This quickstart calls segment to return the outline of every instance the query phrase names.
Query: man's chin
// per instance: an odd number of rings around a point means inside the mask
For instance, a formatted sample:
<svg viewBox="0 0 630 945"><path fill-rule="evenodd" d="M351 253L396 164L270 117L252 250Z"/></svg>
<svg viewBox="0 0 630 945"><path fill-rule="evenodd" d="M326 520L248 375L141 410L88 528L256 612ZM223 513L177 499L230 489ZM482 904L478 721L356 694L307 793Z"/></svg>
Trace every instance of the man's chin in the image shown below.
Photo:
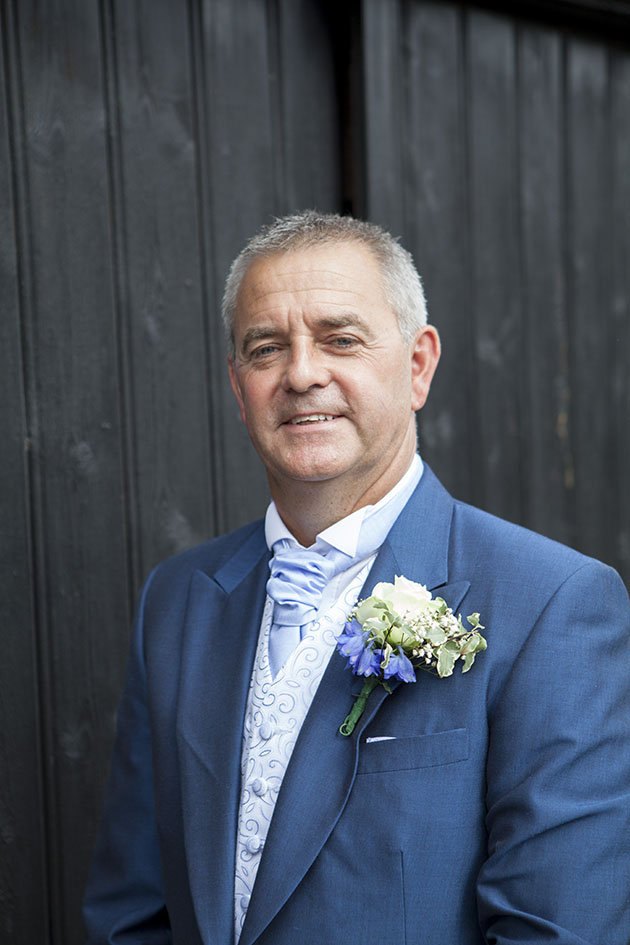
<svg viewBox="0 0 630 945"><path fill-rule="evenodd" d="M305 483L325 483L337 479L349 471L349 466L339 461L324 460L312 461L287 464L284 468L268 470L269 478L281 488L290 484Z"/></svg>

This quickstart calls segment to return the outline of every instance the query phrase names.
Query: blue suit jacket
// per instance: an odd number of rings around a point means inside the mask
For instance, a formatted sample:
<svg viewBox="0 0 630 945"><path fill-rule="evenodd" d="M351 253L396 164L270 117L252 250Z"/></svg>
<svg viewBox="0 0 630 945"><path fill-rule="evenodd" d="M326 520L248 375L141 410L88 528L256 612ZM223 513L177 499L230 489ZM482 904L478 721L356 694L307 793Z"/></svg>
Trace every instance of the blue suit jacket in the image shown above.
<svg viewBox="0 0 630 945"><path fill-rule="evenodd" d="M428 469L379 553L364 590L399 573L425 585L458 612L480 612L489 646L469 673L441 680L423 673L415 684L399 684L389 696L378 686L352 738L337 734L360 686L337 653L332 657L299 737L278 798L240 942L245 945L464 945L551 942L567 945L628 945L630 933L630 613L626 591L614 571L562 546L452 500ZM166 561L149 578L140 601L105 813L85 906L89 944L228 945L233 941L233 887L243 716L265 595L268 555L261 522ZM383 734L395 740L365 742Z"/></svg>

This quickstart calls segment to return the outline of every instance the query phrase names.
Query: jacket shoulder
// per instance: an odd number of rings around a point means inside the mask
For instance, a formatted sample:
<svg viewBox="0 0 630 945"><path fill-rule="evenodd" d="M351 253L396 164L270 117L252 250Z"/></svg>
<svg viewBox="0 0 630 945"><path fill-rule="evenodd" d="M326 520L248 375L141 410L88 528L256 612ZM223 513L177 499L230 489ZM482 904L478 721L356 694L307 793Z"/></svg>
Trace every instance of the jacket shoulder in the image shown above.
<svg viewBox="0 0 630 945"><path fill-rule="evenodd" d="M496 580L517 582L523 587L531 587L543 592L546 587L550 592L583 568L612 572L612 568L566 545L524 527L500 518L468 504L455 500L453 519L453 547L457 549L460 562L462 551L473 573L493 574Z"/></svg>

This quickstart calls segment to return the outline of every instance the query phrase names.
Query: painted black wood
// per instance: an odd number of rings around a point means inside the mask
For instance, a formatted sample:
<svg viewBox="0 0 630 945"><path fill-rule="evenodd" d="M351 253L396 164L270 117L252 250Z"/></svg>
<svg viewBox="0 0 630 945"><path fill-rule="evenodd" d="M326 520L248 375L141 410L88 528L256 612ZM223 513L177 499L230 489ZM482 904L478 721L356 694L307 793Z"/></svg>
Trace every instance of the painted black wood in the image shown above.
<svg viewBox="0 0 630 945"><path fill-rule="evenodd" d="M609 38L615 35L626 40L630 37L630 0L475 0L474 5L509 15L529 18L538 23L545 23L563 31L567 27L573 30L598 34Z"/></svg>
<svg viewBox="0 0 630 945"><path fill-rule="evenodd" d="M135 531L131 545L138 555L134 585L158 560L201 541L215 530L211 491L213 480L210 437L205 288L199 246L196 127L193 88L192 26L184 4L136 2L118 2L104 6L103 47L108 89L109 164L112 190L112 222L116 252L116 315L123 376L121 414L126 433L127 481Z"/></svg>
<svg viewBox="0 0 630 945"><path fill-rule="evenodd" d="M52 941L77 942L81 884L91 852L107 764L104 747L111 739L129 617L125 505L123 495L117 344L112 322L113 300L110 216L98 6L71 1L62 5L21 4L15 9L22 92L27 203L24 212L28 241L31 308L22 314L31 341L30 364L34 380L28 407L34 418L31 436L35 498L31 509L38 546L37 612L44 752L41 761L46 802L51 935Z"/></svg>
<svg viewBox="0 0 630 945"><path fill-rule="evenodd" d="M0 547L2 655L0 668L0 940L20 943L49 941L48 910L46 811L41 772L43 749L40 724L41 698L39 687L42 647L38 645L36 617L36 580L32 525L32 446L28 388L32 387L31 346L19 314L30 307L28 272L24 257L27 246L23 217L18 209L23 202L23 188L16 194L22 140L15 77L17 65L14 25L9 11L2 9L0 13L0 216L0 422L1 437L0 482Z"/></svg>
<svg viewBox="0 0 630 945"><path fill-rule="evenodd" d="M567 98L566 102L567 140L566 162L567 200L567 271L569 283L570 332L569 347L572 409L569 413L574 420L571 431L575 470L575 521L577 537L588 536L589 547L596 557L606 557L607 536L615 529L616 509L610 499L618 490L612 458L613 427L609 422L611 390L608 382L612 351L608 313L611 309L610 220L614 197L611 190L608 97L608 55L597 45L582 41L572 44L567 51ZM596 483L602 483L605 501L597 501L593 494Z"/></svg>
<svg viewBox="0 0 630 945"><path fill-rule="evenodd" d="M366 169L365 210L399 235L415 254L425 279L431 315L444 337L444 359L429 403L420 419L423 451L456 494L610 562L629 580L627 483L628 381L630 374L627 333L627 184L622 182L621 164L627 152L627 130L619 115L630 54L615 38L607 41L551 26L473 5L365 0L362 7Z"/></svg>
<svg viewBox="0 0 630 945"><path fill-rule="evenodd" d="M537 530L569 543L576 538L572 525L575 512L573 498L575 473L569 433L569 417L572 405L568 358L569 337L566 275L564 269L564 216L565 192L563 118L563 43L557 32L525 25L518 29L518 89L520 240L521 293L523 308L523 380L522 455L525 461L523 520Z"/></svg>
<svg viewBox="0 0 630 945"><path fill-rule="evenodd" d="M630 62L625 52L611 56L609 75L610 104L608 110L611 128L616 129L611 141L610 170L613 199L609 217L611 256L610 260L611 300L609 332L611 351L611 365L606 375L609 379L611 394L611 415L613 450L613 462L616 473L614 538L616 558L630 584L630 454L630 174L630 128L626 118L630 113Z"/></svg>

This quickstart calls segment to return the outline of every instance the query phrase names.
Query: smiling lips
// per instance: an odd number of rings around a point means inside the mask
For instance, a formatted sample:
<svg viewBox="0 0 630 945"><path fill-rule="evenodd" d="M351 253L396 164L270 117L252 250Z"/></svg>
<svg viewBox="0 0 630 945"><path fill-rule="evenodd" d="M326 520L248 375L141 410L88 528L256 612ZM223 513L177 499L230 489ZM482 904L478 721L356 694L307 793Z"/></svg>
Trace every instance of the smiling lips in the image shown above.
<svg viewBox="0 0 630 945"><path fill-rule="evenodd" d="M315 413L313 414L295 417L287 421L288 425L296 425L314 423L318 422L334 420L338 418L338 415L320 414Z"/></svg>

